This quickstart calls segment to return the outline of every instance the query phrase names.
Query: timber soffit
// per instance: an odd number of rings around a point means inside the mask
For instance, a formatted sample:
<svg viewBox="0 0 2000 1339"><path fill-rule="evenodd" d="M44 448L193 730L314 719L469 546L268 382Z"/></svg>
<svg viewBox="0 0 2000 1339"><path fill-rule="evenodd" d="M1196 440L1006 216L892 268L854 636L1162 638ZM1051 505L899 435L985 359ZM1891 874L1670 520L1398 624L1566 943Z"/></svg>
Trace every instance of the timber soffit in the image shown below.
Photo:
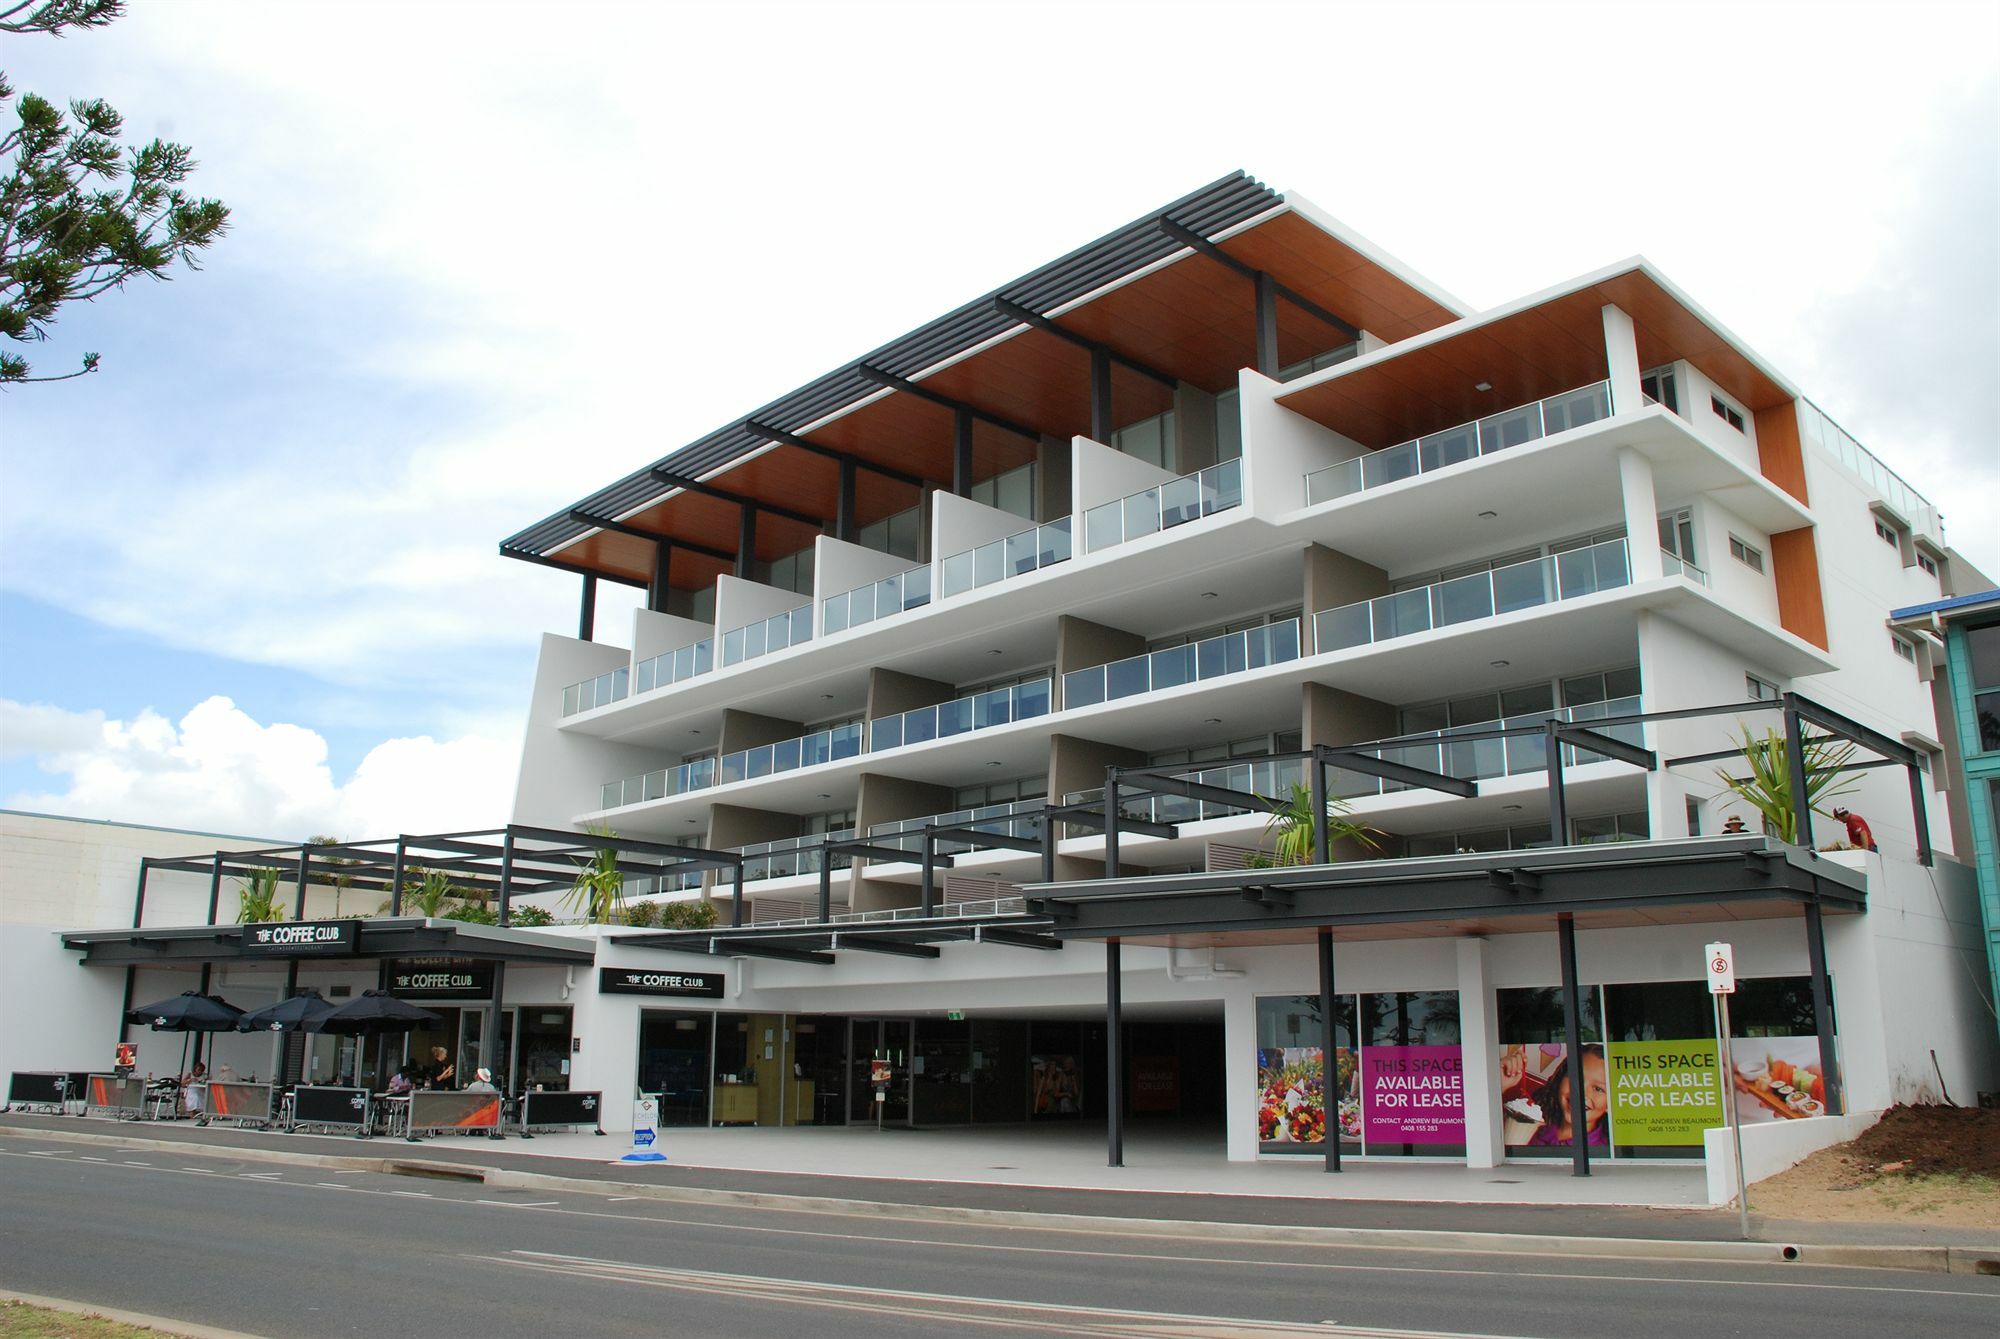
<svg viewBox="0 0 2000 1339"><path fill-rule="evenodd" d="M793 391L502 541L500 551L507 556L545 557L595 528L572 513L615 518L625 516L672 491L653 471L701 478L767 448L771 439L749 426L752 422L794 433L882 393L882 385L862 372L864 366L910 380L1021 325L998 309L1000 300L1039 313L1051 312L1185 250L1184 244L1158 226L1165 219L1207 238L1224 233L1282 204L1282 196L1239 170L1017 279Z"/></svg>

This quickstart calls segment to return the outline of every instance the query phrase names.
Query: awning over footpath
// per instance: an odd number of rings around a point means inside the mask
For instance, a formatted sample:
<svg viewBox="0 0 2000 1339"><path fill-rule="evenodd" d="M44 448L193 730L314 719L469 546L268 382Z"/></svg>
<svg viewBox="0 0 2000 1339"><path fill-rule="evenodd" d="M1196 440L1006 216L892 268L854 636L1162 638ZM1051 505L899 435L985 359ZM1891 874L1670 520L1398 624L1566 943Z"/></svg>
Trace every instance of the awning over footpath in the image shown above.
<svg viewBox="0 0 2000 1339"><path fill-rule="evenodd" d="M67 931L60 936L64 947L82 951L84 966L197 966L251 962L360 961L442 956L526 964L589 964L595 960L595 943L520 930L417 917L289 921L254 925L208 925Z"/></svg>

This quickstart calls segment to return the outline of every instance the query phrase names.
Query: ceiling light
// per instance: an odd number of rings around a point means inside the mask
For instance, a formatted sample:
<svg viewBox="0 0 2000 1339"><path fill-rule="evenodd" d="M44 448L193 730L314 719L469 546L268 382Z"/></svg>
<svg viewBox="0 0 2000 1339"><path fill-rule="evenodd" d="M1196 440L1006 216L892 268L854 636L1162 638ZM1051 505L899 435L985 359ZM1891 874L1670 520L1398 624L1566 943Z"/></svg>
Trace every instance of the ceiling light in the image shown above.
<svg viewBox="0 0 2000 1339"><path fill-rule="evenodd" d="M1001 649L991 649L986 653L990 656L999 656L1003 653Z"/></svg>
<svg viewBox="0 0 2000 1339"><path fill-rule="evenodd" d="M1214 591L1205 591L1200 593L1200 598L1206 600L1218 598L1218 593Z"/></svg>
<svg viewBox="0 0 2000 1339"><path fill-rule="evenodd" d="M829 701L833 700L833 695L830 693L822 693L820 696L820 700L825 701Z"/></svg>
<svg viewBox="0 0 2000 1339"><path fill-rule="evenodd" d="M1519 804L1508 804L1503 806L1503 811L1508 812L1520 812L1523 806Z"/></svg>
<svg viewBox="0 0 2000 1339"><path fill-rule="evenodd" d="M1492 385L1490 382L1482 381L1475 384L1475 390L1481 392L1488 392L1492 390Z"/></svg>
<svg viewBox="0 0 2000 1339"><path fill-rule="evenodd" d="M1001 760L990 760L985 764L990 767L996 768L1002 766Z"/></svg>
<svg viewBox="0 0 2000 1339"><path fill-rule="evenodd" d="M1490 661L1491 667L1498 668L1504 668L1509 666L1511 662L1505 659L1497 659Z"/></svg>
<svg viewBox="0 0 2000 1339"><path fill-rule="evenodd" d="M831 798L830 793L818 793L816 798L822 800L826 800Z"/></svg>
<svg viewBox="0 0 2000 1339"><path fill-rule="evenodd" d="M1222 723L1222 718L1207 718L1204 724L1213 725L1218 725Z"/></svg>
<svg viewBox="0 0 2000 1339"><path fill-rule="evenodd" d="M1483 519L1492 519L1497 518L1497 512L1492 510L1484 510L1478 513L1478 518Z"/></svg>

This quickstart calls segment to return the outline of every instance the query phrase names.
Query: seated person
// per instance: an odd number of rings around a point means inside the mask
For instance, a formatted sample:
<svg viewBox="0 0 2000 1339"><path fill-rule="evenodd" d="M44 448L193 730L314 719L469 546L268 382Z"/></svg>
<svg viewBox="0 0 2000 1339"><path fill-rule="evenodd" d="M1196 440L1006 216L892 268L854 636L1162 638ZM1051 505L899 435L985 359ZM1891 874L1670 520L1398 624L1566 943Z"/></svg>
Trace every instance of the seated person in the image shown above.
<svg viewBox="0 0 2000 1339"><path fill-rule="evenodd" d="M498 1091L492 1082L491 1071L487 1068L482 1067L476 1070L474 1081L468 1084L464 1090L468 1092L494 1093Z"/></svg>
<svg viewBox="0 0 2000 1339"><path fill-rule="evenodd" d="M182 1110L189 1115L201 1115L204 1109L205 1086L209 1081L205 1064L197 1059L187 1074L180 1081Z"/></svg>
<svg viewBox="0 0 2000 1339"><path fill-rule="evenodd" d="M387 1089L391 1095L406 1095L416 1087L409 1065L405 1065L397 1070L390 1078Z"/></svg>

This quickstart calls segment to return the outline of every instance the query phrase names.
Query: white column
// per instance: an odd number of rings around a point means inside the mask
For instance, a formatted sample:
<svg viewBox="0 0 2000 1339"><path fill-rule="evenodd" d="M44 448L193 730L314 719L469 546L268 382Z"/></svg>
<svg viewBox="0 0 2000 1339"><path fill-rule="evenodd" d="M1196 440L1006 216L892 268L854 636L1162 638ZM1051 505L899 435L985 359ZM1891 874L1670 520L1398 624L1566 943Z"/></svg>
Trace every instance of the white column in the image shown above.
<svg viewBox="0 0 2000 1339"><path fill-rule="evenodd" d="M1258 1156L1257 1040L1254 990L1248 978L1224 981L1224 1065L1226 1156L1231 1162L1254 1162Z"/></svg>
<svg viewBox="0 0 2000 1339"><path fill-rule="evenodd" d="M1633 447L1621 447L1618 453L1618 464L1632 575L1634 583L1662 579L1664 571L1658 539L1658 511L1651 461Z"/></svg>
<svg viewBox="0 0 2000 1339"><path fill-rule="evenodd" d="M1624 413L1636 411L1645 405L1640 378L1641 373L1634 325L1630 316L1617 306L1606 304L1601 309L1611 389L1611 405L1614 413Z"/></svg>
<svg viewBox="0 0 2000 1339"><path fill-rule="evenodd" d="M1504 1156L1502 1114L1496 1089L1498 1077L1497 996L1488 976L1487 941L1476 937L1456 940L1467 1167L1496 1168Z"/></svg>

